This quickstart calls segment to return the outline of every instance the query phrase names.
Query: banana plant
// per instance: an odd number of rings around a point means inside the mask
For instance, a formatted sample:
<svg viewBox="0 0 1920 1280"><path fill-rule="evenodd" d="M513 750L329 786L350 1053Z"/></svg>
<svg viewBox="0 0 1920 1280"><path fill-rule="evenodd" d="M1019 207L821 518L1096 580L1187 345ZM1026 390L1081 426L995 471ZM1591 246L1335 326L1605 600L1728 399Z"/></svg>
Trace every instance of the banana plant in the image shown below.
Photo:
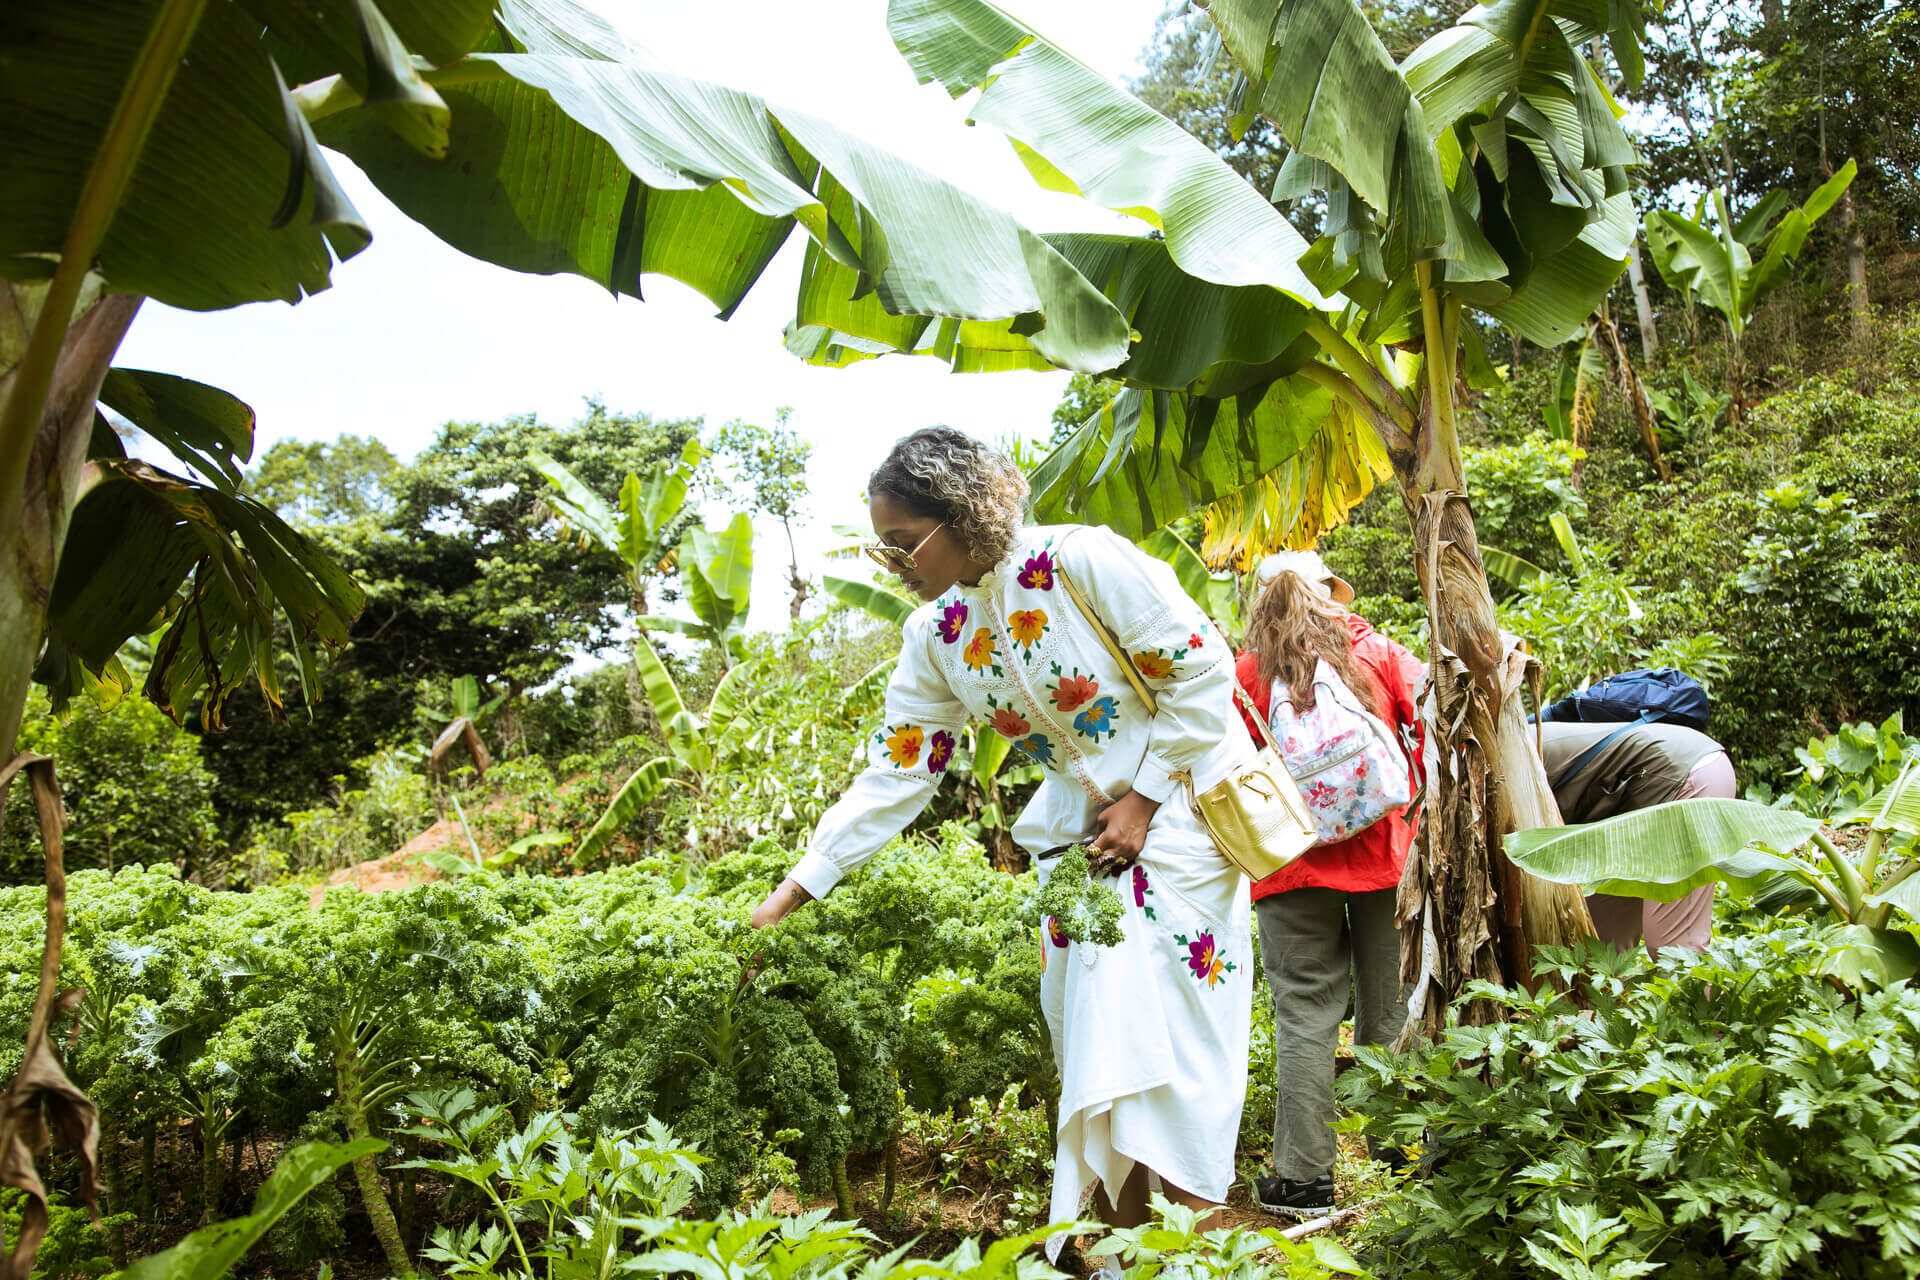
<svg viewBox="0 0 1920 1280"><path fill-rule="evenodd" d="M738 512L719 534L698 525L688 530L677 557L686 598L695 616L694 621L658 616L642 616L638 625L649 630L671 630L709 642L737 663L744 655L744 637L751 596L753 532L750 516Z"/></svg>
<svg viewBox="0 0 1920 1280"><path fill-rule="evenodd" d="M1860 806L1831 820L1832 829L1866 831L1857 859L1834 841L1819 819L1799 811L1732 799L1683 800L1616 816L1598 823L1516 832L1507 838L1508 857L1535 876L1600 892L1672 902L1701 885L1717 882L1774 904L1812 903L1821 906L1841 927L1842 947L1830 962L1835 976L1857 983L1864 977L1881 985L1920 974L1920 947L1911 931L1920 921L1920 761L1913 761L1892 784ZM1781 892L1783 885L1803 892Z"/></svg>
<svg viewBox="0 0 1920 1280"><path fill-rule="evenodd" d="M1383 478L1395 477L1414 520L1414 556L1430 611L1435 679L1426 834L1406 891L1436 942L1424 1031L1474 979L1530 981L1532 945L1587 937L1592 929L1577 891L1518 873L1500 852L1513 813L1549 813L1517 695L1474 533L1459 449L1460 386L1490 382L1483 326L1553 347L1578 333L1622 271L1636 230L1626 171L1638 158L1588 50L1605 43L1630 86L1639 81L1642 11L1634 0L1509 0L1477 7L1397 63L1354 0L1212 0L1207 11L1243 81L1239 102L1277 127L1291 150L1272 196L1322 208L1324 234L1311 245L1205 146L986 0L891 0L894 41L918 76L970 99L969 118L1006 132L1040 184L1148 220L1155 236L1054 235L1049 242L1120 305L1139 335L1125 362L1105 373L1127 388L1065 441L1032 477L1040 516L1101 521L1136 539L1196 509L1206 512L1208 562L1241 566L1276 546L1308 546ZM1474 1003L1469 1021L1499 1015Z"/></svg>
<svg viewBox="0 0 1920 1280"><path fill-rule="evenodd" d="M705 452L698 440L688 440L675 463L655 463L645 474L627 473L613 507L555 458L539 451L530 456L534 467L552 486L546 500L566 530L586 546L596 547L617 557L625 569L633 609L638 616L646 615L649 581L673 569L680 549L679 532L693 475Z"/></svg>
<svg viewBox="0 0 1920 1280"><path fill-rule="evenodd" d="M1856 177L1857 164L1851 159L1796 208L1785 190L1771 190L1738 220L1731 215L1725 187L1718 187L1700 197L1691 216L1664 209L1648 213L1644 225L1649 252L1662 278L1689 301L1718 311L1727 326L1730 353L1729 390L1736 422L1742 405L1743 337L1757 307L1766 296L1785 285L1815 223L1837 203Z"/></svg>

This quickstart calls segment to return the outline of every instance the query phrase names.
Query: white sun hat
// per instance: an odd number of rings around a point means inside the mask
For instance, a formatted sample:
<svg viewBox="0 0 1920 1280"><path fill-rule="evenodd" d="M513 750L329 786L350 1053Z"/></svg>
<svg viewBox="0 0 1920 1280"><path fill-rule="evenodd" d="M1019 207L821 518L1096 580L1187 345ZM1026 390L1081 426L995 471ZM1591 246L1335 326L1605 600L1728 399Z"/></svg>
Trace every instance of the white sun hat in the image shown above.
<svg viewBox="0 0 1920 1280"><path fill-rule="evenodd" d="M1356 595L1351 585L1331 572L1319 553L1310 551L1281 551L1265 557L1259 564L1256 571L1257 580L1263 586L1279 576L1283 572L1292 572L1311 584L1324 585L1332 599L1342 605L1350 604Z"/></svg>

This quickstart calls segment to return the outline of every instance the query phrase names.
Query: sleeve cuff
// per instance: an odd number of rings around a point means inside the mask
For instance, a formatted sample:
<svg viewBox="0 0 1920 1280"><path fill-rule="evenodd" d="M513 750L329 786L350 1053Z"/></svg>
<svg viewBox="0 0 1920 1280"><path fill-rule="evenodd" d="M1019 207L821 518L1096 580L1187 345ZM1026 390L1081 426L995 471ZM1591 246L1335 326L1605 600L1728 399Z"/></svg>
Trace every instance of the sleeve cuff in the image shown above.
<svg viewBox="0 0 1920 1280"><path fill-rule="evenodd" d="M1147 798L1164 805L1183 790L1182 784L1172 777L1173 767L1168 762L1150 752L1144 759L1133 780L1133 789Z"/></svg>
<svg viewBox="0 0 1920 1280"><path fill-rule="evenodd" d="M789 872L787 877L804 889L815 900L824 899L845 875L844 871L819 852L810 850L802 858Z"/></svg>

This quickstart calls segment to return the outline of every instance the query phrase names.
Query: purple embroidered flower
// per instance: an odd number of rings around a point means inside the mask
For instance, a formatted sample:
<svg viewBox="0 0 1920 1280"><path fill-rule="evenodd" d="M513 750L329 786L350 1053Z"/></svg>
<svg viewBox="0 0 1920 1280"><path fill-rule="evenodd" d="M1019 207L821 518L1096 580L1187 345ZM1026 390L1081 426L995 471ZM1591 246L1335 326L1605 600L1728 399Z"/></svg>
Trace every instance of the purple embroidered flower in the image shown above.
<svg viewBox="0 0 1920 1280"><path fill-rule="evenodd" d="M1200 932L1190 941L1183 935L1176 935L1176 942L1188 950L1186 962L1196 980L1211 988L1224 980L1224 975L1235 971L1236 965L1222 961L1217 952L1214 936L1209 932Z"/></svg>
<svg viewBox="0 0 1920 1280"><path fill-rule="evenodd" d="M1070 940L1064 929L1056 918L1049 915L1046 919L1046 926L1049 939L1055 947L1063 949L1069 945Z"/></svg>
<svg viewBox="0 0 1920 1280"><path fill-rule="evenodd" d="M963 601L956 601L946 606L937 628L942 640L948 644L958 643L970 613L968 607Z"/></svg>
<svg viewBox="0 0 1920 1280"><path fill-rule="evenodd" d="M1152 891L1144 867L1136 862L1132 868L1131 877L1132 887L1137 907L1144 907L1146 896Z"/></svg>
<svg viewBox="0 0 1920 1280"><path fill-rule="evenodd" d="M930 773L937 774L944 772L953 754L955 743L953 736L945 730L937 730L930 739L927 761L927 766Z"/></svg>
<svg viewBox="0 0 1920 1280"><path fill-rule="evenodd" d="M1053 586L1056 570L1055 562L1048 551L1042 550L1027 559L1023 568L1017 579L1020 585L1033 590L1050 591Z"/></svg>

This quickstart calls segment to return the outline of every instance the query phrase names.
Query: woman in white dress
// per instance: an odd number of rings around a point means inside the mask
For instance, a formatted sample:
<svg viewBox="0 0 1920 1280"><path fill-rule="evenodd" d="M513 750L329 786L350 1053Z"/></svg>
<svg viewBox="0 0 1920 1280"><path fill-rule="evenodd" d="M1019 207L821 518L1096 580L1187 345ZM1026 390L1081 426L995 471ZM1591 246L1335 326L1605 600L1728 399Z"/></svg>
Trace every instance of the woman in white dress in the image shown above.
<svg viewBox="0 0 1920 1280"><path fill-rule="evenodd" d="M1223 1202L1229 1190L1244 1092L1253 970L1247 883L1193 818L1182 776L1205 790L1253 750L1232 708L1233 656L1167 566L1100 526L1021 527L1026 482L1012 462L957 430L930 427L900 441L869 481L870 513L879 544L868 551L927 603L910 616L866 769L818 825L807 853L753 914L760 928L830 889L906 827L930 800L969 718L988 723L1045 770L1045 781L1012 830L1048 875L1061 848L1086 842L1095 871L1117 876L1125 940L1112 948L1074 942L1042 922L1042 1005L1062 1081L1051 1220L1070 1221L1094 1207L1110 1226L1144 1222L1150 1190L1200 1209ZM1151 714L1074 596L1077 590L1156 696Z"/></svg>

